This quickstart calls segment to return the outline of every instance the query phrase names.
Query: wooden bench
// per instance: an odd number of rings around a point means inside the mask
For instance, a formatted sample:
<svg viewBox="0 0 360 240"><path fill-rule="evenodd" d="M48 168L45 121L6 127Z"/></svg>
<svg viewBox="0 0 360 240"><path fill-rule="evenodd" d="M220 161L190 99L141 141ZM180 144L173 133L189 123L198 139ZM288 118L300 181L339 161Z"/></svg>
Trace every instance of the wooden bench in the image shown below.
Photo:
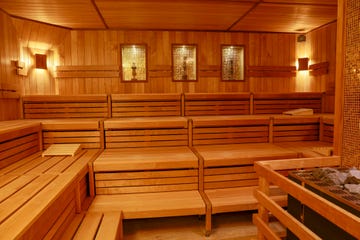
<svg viewBox="0 0 360 240"><path fill-rule="evenodd" d="M91 213L86 213L78 214L62 236L61 235L61 239L86 240L119 240L123 239L122 220L122 212L108 212L104 213L96 212Z"/></svg>
<svg viewBox="0 0 360 240"><path fill-rule="evenodd" d="M182 94L167 94L163 93L161 94L111 94L111 116L116 118L119 117L142 117L165 116L182 116Z"/></svg>
<svg viewBox="0 0 360 240"><path fill-rule="evenodd" d="M200 159L200 166L203 166L203 184L201 188L205 193L211 204L212 214L216 213L238 211L256 209L257 202L252 193L258 184L258 179L253 168L254 161L282 158L290 158L297 157L297 153L293 151L282 148L269 143L269 134L270 116L252 116L225 116L192 117L193 127L193 139L192 144ZM286 197L275 189L272 190L273 199L284 204L286 201Z"/></svg>
<svg viewBox="0 0 360 240"><path fill-rule="evenodd" d="M250 114L250 93L184 93L184 116L192 116L215 115L239 115Z"/></svg>
<svg viewBox="0 0 360 240"><path fill-rule="evenodd" d="M81 150L76 156L50 156L42 157L42 152L39 150L41 145L40 130L41 132L40 123L34 123L31 121L17 121L9 123L0 122L1 147L7 146L6 150L0 152L0 156L2 160L2 167L0 171L0 210L1 214L0 221L0 225L1 239L9 239L26 238L31 239L54 238L58 238L75 216L75 214L87 208L91 202L91 198L88 193L88 163L95 159L100 152L96 149L88 150ZM35 150L30 150L23 149L17 145L25 139L29 140L27 136L31 136ZM10 157L11 161L7 161Z"/></svg>
<svg viewBox="0 0 360 240"><path fill-rule="evenodd" d="M97 95L92 95L65 96L53 95L35 95L23 96L22 99L23 119L37 119L70 118L106 118L110 116L108 102L108 96L104 94Z"/></svg>
<svg viewBox="0 0 360 240"><path fill-rule="evenodd" d="M272 139L269 140L274 143L283 142L310 141L320 141L320 121L321 117L320 115L300 116L277 115L273 115L272 118Z"/></svg>
<svg viewBox="0 0 360 240"><path fill-rule="evenodd" d="M316 114L309 116L297 116L277 115L273 115L271 123L273 131L272 138L270 138L271 142L272 142L278 146L292 150L298 152L299 157L310 157L325 156L313 149L320 148L332 148L332 142L327 141L323 141L324 127L324 118L332 118L328 115L320 115Z"/></svg>
<svg viewBox="0 0 360 240"><path fill-rule="evenodd" d="M292 93L253 93L253 114L280 114L286 111L301 108L308 108L313 109L314 113L323 113L324 106L324 93L318 92L294 92Z"/></svg>
<svg viewBox="0 0 360 240"><path fill-rule="evenodd" d="M148 118L116 119L109 119L104 122L106 149L93 163L93 170L95 174L96 197L88 211L93 212L122 211L124 219L161 217L170 216L197 215L206 215L206 232L209 233L210 219L203 197L199 191L199 172L198 159L188 146L188 119L181 117L146 117Z"/></svg>

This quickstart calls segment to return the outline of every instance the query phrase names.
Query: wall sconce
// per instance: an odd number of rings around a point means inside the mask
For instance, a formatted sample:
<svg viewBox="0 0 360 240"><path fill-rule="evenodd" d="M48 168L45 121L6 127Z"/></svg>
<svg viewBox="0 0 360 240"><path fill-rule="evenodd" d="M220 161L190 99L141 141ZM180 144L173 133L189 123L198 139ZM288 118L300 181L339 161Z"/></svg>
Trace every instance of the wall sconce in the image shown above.
<svg viewBox="0 0 360 240"><path fill-rule="evenodd" d="M19 61L15 61L16 73L21 76L27 76L27 72L25 64L25 62Z"/></svg>
<svg viewBox="0 0 360 240"><path fill-rule="evenodd" d="M310 70L309 69L309 58L298 58L298 71Z"/></svg>
<svg viewBox="0 0 360 240"><path fill-rule="evenodd" d="M35 68L38 69L47 69L47 56L44 54L35 54Z"/></svg>

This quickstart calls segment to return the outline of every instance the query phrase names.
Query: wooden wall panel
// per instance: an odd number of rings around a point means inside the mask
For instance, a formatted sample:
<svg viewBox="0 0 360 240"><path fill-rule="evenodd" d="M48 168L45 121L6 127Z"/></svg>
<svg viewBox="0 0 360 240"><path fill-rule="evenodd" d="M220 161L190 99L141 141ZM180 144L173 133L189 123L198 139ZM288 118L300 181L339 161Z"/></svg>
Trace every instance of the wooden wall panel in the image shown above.
<svg viewBox="0 0 360 240"><path fill-rule="evenodd" d="M327 101L325 112L334 112L335 85L336 54L336 30L337 28L336 23L331 23L326 26L313 31L307 34L307 41L308 49L307 47L308 56L312 64L327 62L329 63L328 72L329 73L316 76L310 76L309 79L313 85L317 87L313 91L326 91L326 103Z"/></svg>
<svg viewBox="0 0 360 240"><path fill-rule="evenodd" d="M246 60L247 64L258 66L295 66L295 50L296 36L292 34L286 34L276 33L272 34L242 33L192 32L169 31L71 31L71 37L62 45L70 47L71 51L64 54L64 64L69 65L119 65L120 55L119 45L123 43L144 43L148 45L148 51L149 69L156 69L160 66L171 66L171 44L198 44L198 66L220 66L220 44L229 44L246 45ZM183 82L172 82L171 76L158 76L151 77L147 83L121 83L120 79L100 78L93 79L89 78L59 79L59 88L60 94L90 93L135 93L158 92L230 92L253 91L274 91L279 92L295 91L295 77L282 77L266 78L254 77L248 78L244 81L234 82L223 82L217 77L204 75L198 78L198 82L187 83Z"/></svg>
<svg viewBox="0 0 360 240"><path fill-rule="evenodd" d="M326 91L330 93L334 86L335 42L336 28L335 24L331 24L307 34L307 40L305 47L301 47L296 41L297 35L281 33L254 33L234 32L230 33L216 32L160 31L87 30L70 30L20 19L11 18L13 22L5 25L10 27L7 32L15 31L20 41L15 48L20 50L20 56L28 65L32 66L32 55L37 51L43 51L48 57L49 70L42 73L29 67L29 73L27 77L17 77L23 87L22 94L59 94L63 95L115 93L156 93L203 92L282 92L305 91ZM330 61L329 74L317 76L306 77L306 81L299 81L300 77L299 71L295 76L277 77L246 77L246 81L232 82L222 82L216 74L200 74L197 82L173 82L168 70L171 65L171 44L198 44L198 68L205 69L215 69L220 66L220 44L229 44L244 45L246 66L281 68L295 66L296 60L300 52L306 50L313 64L319 61ZM118 77L108 78L55 78L55 65L62 66L120 66L120 44L130 44L128 43L148 44L148 68L153 70L148 82L138 83L123 83Z"/></svg>
<svg viewBox="0 0 360 240"><path fill-rule="evenodd" d="M22 93L26 95L29 94L58 94L58 86L56 78L54 77L55 73L55 66L61 64L61 54L59 50L59 45L62 44L67 35L71 35L69 30L49 25L15 18L11 18L19 40L20 60L24 62L27 70L27 76L22 77L22 82L23 88ZM35 54L43 54L47 55L47 70L35 69Z"/></svg>
<svg viewBox="0 0 360 240"><path fill-rule="evenodd" d="M19 102L16 98L17 95L20 95L21 89L21 78L16 75L15 69L15 65L14 61L19 60L19 53L18 42L16 32L13 25L10 17L5 13L0 10L0 76L0 120L4 120L17 119L20 117L18 110L19 110Z"/></svg>
<svg viewBox="0 0 360 240"><path fill-rule="evenodd" d="M296 36L293 34L286 34L254 33L250 34L249 47L249 65L252 66L291 66L295 66ZM296 85L296 77L252 77L249 79L250 83L250 91L257 92L290 92L295 91Z"/></svg>

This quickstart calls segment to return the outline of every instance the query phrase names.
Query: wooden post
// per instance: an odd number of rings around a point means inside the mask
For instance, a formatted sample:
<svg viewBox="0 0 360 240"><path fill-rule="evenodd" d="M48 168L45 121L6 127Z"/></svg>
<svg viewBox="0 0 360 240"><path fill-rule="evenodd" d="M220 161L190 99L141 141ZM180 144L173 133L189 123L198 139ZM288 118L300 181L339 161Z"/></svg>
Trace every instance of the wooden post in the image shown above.
<svg viewBox="0 0 360 240"><path fill-rule="evenodd" d="M258 216L266 223L270 222L269 221L269 211L264 207L260 204L258 206ZM269 196L269 184L264 177L259 177L259 190ZM258 232L258 239L260 240L265 239L264 235L260 232Z"/></svg>

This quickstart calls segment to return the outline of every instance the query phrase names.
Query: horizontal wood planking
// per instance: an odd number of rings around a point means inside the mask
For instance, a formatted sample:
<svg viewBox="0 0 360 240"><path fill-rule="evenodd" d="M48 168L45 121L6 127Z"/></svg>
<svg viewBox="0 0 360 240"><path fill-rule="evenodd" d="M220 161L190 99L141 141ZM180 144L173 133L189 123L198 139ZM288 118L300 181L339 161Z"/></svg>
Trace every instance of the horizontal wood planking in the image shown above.
<svg viewBox="0 0 360 240"><path fill-rule="evenodd" d="M108 108L108 104L107 95L94 95L72 96L61 96L43 95L41 96L25 96L22 98L23 106L23 110L24 118L40 119L59 118L103 118L108 117L109 112Z"/></svg>
<svg viewBox="0 0 360 240"><path fill-rule="evenodd" d="M7 125L5 121L2 126L2 130L0 132L0 144L1 148L0 153L0 168L3 168L24 158L30 155L39 151L40 149L41 136L40 134L41 128L39 123L28 123L14 122L15 126L11 121Z"/></svg>
<svg viewBox="0 0 360 240"><path fill-rule="evenodd" d="M184 108L184 112L185 116L218 115L233 115L250 114L250 93L218 93L214 94L198 93L184 93L184 100L185 103Z"/></svg>
<svg viewBox="0 0 360 240"><path fill-rule="evenodd" d="M323 113L323 103L322 101L323 97L323 93L302 93L296 92L298 93L254 93L253 114L277 114L282 113L285 111L291 110L299 108L309 108L314 110L314 113Z"/></svg>
<svg viewBox="0 0 360 240"><path fill-rule="evenodd" d="M248 66L247 69L247 76L250 77L280 77L278 78L285 77L295 77L296 75L296 67L294 66Z"/></svg>
<svg viewBox="0 0 360 240"><path fill-rule="evenodd" d="M120 78L120 67L115 65L103 65L105 66L97 65L85 65L81 66L58 66L56 69L56 77L59 78L116 78Z"/></svg>
<svg viewBox="0 0 360 240"><path fill-rule="evenodd" d="M198 190L198 170L193 170L189 169L187 170L174 170L152 171L131 172L133 174L126 174L126 172L104 173L95 173L96 194L117 194L140 193L151 192L168 191L191 190ZM135 177L131 176L135 174Z"/></svg>
<svg viewBox="0 0 360 240"><path fill-rule="evenodd" d="M143 218L163 217L168 216L200 215L205 214L205 205L198 191L178 191L176 192L164 192L150 193L128 194L102 195L96 196L91 207L89 208L89 212L106 211L116 211L122 208L124 219Z"/></svg>
<svg viewBox="0 0 360 240"><path fill-rule="evenodd" d="M48 148L52 144L70 143L71 144L81 144L81 147L86 148L104 148L104 137L102 129L102 120L98 119L53 119L51 120L41 120L42 124L43 136L43 147Z"/></svg>
<svg viewBox="0 0 360 240"><path fill-rule="evenodd" d="M269 131L270 117L267 116L251 118L244 116L230 116L227 118L223 116L215 116L211 117L195 117L192 119L193 125L192 142L193 146L220 144L248 143L255 142L259 143L262 142L269 142Z"/></svg>
<svg viewBox="0 0 360 240"><path fill-rule="evenodd" d="M111 94L111 109L112 117L136 117L159 116L182 116L181 94Z"/></svg>

